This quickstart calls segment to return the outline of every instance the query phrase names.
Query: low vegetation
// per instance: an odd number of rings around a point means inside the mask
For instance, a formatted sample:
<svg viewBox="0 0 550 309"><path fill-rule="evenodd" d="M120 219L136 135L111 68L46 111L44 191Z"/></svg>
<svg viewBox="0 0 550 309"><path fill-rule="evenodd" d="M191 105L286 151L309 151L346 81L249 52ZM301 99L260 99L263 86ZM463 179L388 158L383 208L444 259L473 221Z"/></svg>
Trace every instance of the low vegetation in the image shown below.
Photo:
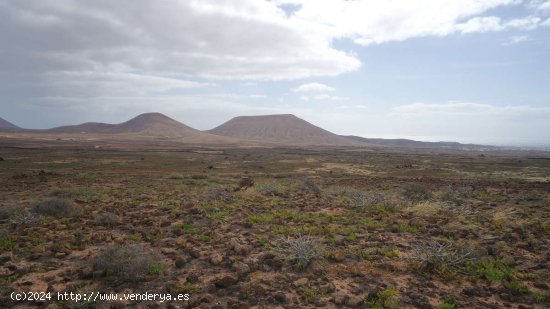
<svg viewBox="0 0 550 309"><path fill-rule="evenodd" d="M322 251L321 247L312 237L308 236L299 235L295 237L280 238L280 247L276 250L283 258L288 261L294 266L303 271L314 259L321 257Z"/></svg>
<svg viewBox="0 0 550 309"><path fill-rule="evenodd" d="M153 249L144 244L130 244L120 246L114 245L106 248L97 256L93 262L93 269L103 277L115 281L125 283L137 283L143 280L150 275L157 275L162 273L164 268L161 262L159 255L153 251Z"/></svg>
<svg viewBox="0 0 550 309"><path fill-rule="evenodd" d="M133 301L126 304L132 307L155 306L259 308L542 308L550 307L549 257L550 239L550 159L523 156L521 165L513 153L504 155L488 153L481 159L478 154L462 152L442 155L425 152L410 153L388 149L369 152L321 149L186 149L181 151L81 150L56 149L49 151L8 148L3 150L2 157L15 158L4 161L0 170L0 303L5 307L37 307L36 303L11 301L9 293L21 290L135 292L154 291L191 294L189 301L158 304ZM37 306L67 308L76 304L45 302ZM83 303L83 307L120 306L114 303Z"/></svg>
<svg viewBox="0 0 550 309"><path fill-rule="evenodd" d="M33 205L32 209L35 213L46 216L50 216L60 218L68 217L72 217L80 214L80 210L70 200L62 198L51 198L40 202Z"/></svg>

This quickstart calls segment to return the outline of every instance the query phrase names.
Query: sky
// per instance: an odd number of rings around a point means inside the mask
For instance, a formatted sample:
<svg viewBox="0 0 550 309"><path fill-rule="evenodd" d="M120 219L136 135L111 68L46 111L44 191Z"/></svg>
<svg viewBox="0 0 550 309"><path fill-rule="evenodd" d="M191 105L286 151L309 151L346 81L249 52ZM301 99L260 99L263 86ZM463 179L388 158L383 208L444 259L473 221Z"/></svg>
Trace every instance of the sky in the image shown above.
<svg viewBox="0 0 550 309"><path fill-rule="evenodd" d="M92 121L119 123L145 112L160 112L199 130L211 129L235 116L290 113L338 134L388 138L408 138L427 141L448 141L511 146L550 146L550 0L392 0L165 0L161 1L61 0L0 0L0 117L24 128L44 128Z"/></svg>

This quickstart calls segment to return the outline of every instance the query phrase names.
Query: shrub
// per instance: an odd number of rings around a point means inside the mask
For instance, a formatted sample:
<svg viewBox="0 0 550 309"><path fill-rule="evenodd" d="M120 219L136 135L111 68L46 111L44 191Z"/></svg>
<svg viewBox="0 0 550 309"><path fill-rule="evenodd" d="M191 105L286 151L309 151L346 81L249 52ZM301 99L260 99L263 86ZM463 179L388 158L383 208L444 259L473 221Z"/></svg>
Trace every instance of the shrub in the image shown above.
<svg viewBox="0 0 550 309"><path fill-rule="evenodd" d="M313 260L321 256L321 248L319 244L310 236L305 236L299 235L295 238L288 237L286 238L281 238L281 247L277 251L288 261L299 269L302 270L306 268L311 262Z"/></svg>
<svg viewBox="0 0 550 309"><path fill-rule="evenodd" d="M325 193L326 191L329 195L342 196L351 191L350 188L342 186L330 186L326 189Z"/></svg>
<svg viewBox="0 0 550 309"><path fill-rule="evenodd" d="M419 184L415 183L411 183L404 185L402 189L403 193L403 196L407 199L413 201L420 201L429 199L431 197L431 193L423 186Z"/></svg>
<svg viewBox="0 0 550 309"><path fill-rule="evenodd" d="M17 226L24 225L30 225L38 223L42 220L42 216L38 214L23 212L25 213L20 213L14 216L10 219L10 223L11 223Z"/></svg>
<svg viewBox="0 0 550 309"><path fill-rule="evenodd" d="M33 205L32 209L35 213L47 216L51 216L60 218L67 217L71 217L79 214L80 212L74 205L71 201L61 198L52 198Z"/></svg>
<svg viewBox="0 0 550 309"><path fill-rule="evenodd" d="M418 243L413 249L413 251L409 258L417 263L418 268L422 271L441 272L445 272L451 270L458 269L465 265L467 262L475 260L475 255L472 250L464 246L458 246L451 242L427 241L429 242Z"/></svg>
<svg viewBox="0 0 550 309"><path fill-rule="evenodd" d="M478 212L476 210L467 205L463 205L453 204L448 202L434 201L423 201L409 208L408 211L418 217L431 218L437 217L448 218L459 216L467 216L476 214Z"/></svg>
<svg viewBox="0 0 550 309"><path fill-rule="evenodd" d="M205 201L208 202L216 201L216 200L225 202L226 203L230 203L234 202L234 197L232 193L227 190L220 189L216 189L209 192L208 193L205 197Z"/></svg>
<svg viewBox="0 0 550 309"><path fill-rule="evenodd" d="M490 281L507 281L512 280L515 273L515 270L501 261L500 259L486 259L475 263L470 263L469 267L471 274L475 277L480 277Z"/></svg>
<svg viewBox="0 0 550 309"><path fill-rule="evenodd" d="M15 239L6 230L2 229L1 231L0 229L0 253L2 253L5 251L11 251L15 249L16 245Z"/></svg>
<svg viewBox="0 0 550 309"><path fill-rule="evenodd" d="M379 292L371 293L365 298L368 308L373 308L388 309L399 308L399 300L397 296L399 292L393 288L388 288L388 289L377 291Z"/></svg>
<svg viewBox="0 0 550 309"><path fill-rule="evenodd" d="M142 244L131 244L122 246L110 246L103 250L95 259L93 263L93 268L95 272L100 272L102 276L113 279L117 281L134 283L145 279L148 275L157 274L163 269L163 265L159 262L161 258L151 248Z"/></svg>
<svg viewBox="0 0 550 309"><path fill-rule="evenodd" d="M108 212L103 212L99 214L94 218L94 222L99 225L108 226L114 226L119 224L123 221L122 220L118 215Z"/></svg>
<svg viewBox="0 0 550 309"><path fill-rule="evenodd" d="M24 208L22 206L18 205L9 205L11 206L6 206L0 207L0 220L6 220L18 215L24 212Z"/></svg>
<svg viewBox="0 0 550 309"><path fill-rule="evenodd" d="M472 196L473 196L473 188L468 186L465 186L457 187L448 186L441 189L440 196L440 200L456 203L460 202L461 199L468 198Z"/></svg>
<svg viewBox="0 0 550 309"><path fill-rule="evenodd" d="M180 173L174 172L170 174L166 177L169 179L179 180L184 179L184 176Z"/></svg>
<svg viewBox="0 0 550 309"><path fill-rule="evenodd" d="M259 192L265 195L274 196L280 194L282 190L281 191L280 185L274 182L263 182L259 183L255 183L255 189Z"/></svg>
<svg viewBox="0 0 550 309"><path fill-rule="evenodd" d="M312 193L318 196L321 194L321 190L317 184L311 179L307 179L303 182L302 189L303 187L303 191Z"/></svg>
<svg viewBox="0 0 550 309"><path fill-rule="evenodd" d="M239 182L238 186L234 191L246 190L247 189L254 186L254 179L251 177L242 177L240 181Z"/></svg>
<svg viewBox="0 0 550 309"><path fill-rule="evenodd" d="M209 177L206 175L199 174L195 174L191 176L191 179L195 180L199 180L206 179Z"/></svg>

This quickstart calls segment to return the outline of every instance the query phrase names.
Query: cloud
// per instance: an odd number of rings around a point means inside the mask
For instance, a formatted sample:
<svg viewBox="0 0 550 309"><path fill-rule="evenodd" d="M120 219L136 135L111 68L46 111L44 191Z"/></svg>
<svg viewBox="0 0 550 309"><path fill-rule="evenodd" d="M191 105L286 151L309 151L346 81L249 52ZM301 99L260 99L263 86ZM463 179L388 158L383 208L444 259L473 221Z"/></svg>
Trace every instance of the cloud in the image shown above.
<svg viewBox="0 0 550 309"><path fill-rule="evenodd" d="M293 79L316 76L331 76L355 70L360 66L360 62L355 56L332 47L330 38L316 33L312 27L287 18L283 10L268 1L240 0L227 0L222 3L212 0L190 1L166 0L161 3L141 0L133 1L132 5L114 1L87 1L71 0L61 1L0 1L0 35L11 44L3 45L2 54L9 62L2 64L2 69L21 72L42 72L56 70L85 70L126 72L138 70L145 75L162 76L182 75L206 78L227 79Z"/></svg>
<svg viewBox="0 0 550 309"><path fill-rule="evenodd" d="M514 36L504 43L501 45L508 46L514 45L516 44L520 44L518 43L529 41L529 36L524 35L520 35L518 36Z"/></svg>
<svg viewBox="0 0 550 309"><path fill-rule="evenodd" d="M417 103L402 105L392 108L392 110L396 115L411 116L415 117L419 116L440 114L457 115L494 115L520 117L525 115L546 117L550 116L550 107L534 107L522 105L516 106L499 106L487 104L467 102L448 102L450 103L438 104Z"/></svg>
<svg viewBox="0 0 550 309"><path fill-rule="evenodd" d="M306 83L308 84L303 84L297 87L292 89L293 92L326 92L335 91L335 88L319 83Z"/></svg>
<svg viewBox="0 0 550 309"><path fill-rule="evenodd" d="M314 100L317 101L339 101L348 100L345 98L341 97L332 95L324 94L320 94L316 95L305 95L298 97L301 99L299 100L308 101Z"/></svg>
<svg viewBox="0 0 550 309"><path fill-rule="evenodd" d="M550 10L550 1L548 0L539 0L535 1L532 1L531 5L529 5L539 11L546 11Z"/></svg>
<svg viewBox="0 0 550 309"><path fill-rule="evenodd" d="M531 16L523 18L514 19L504 22L503 23L499 17L492 16L487 17L476 17L468 20L467 22L455 25L455 29L461 33L465 34L472 33L494 32L507 30L511 29L528 30L532 30L540 26L541 19L539 17Z"/></svg>
<svg viewBox="0 0 550 309"><path fill-rule="evenodd" d="M488 26L498 26L500 18L496 17L488 19L480 15L494 8L521 4L520 0L458 0L454 1L424 0L413 1L407 0L383 1L352 1L330 0L323 1L309 0L279 0L278 3L289 3L301 6L292 15L292 19L303 21L313 24L333 38L351 38L356 43L362 45L379 44L389 42L402 41L413 38L431 36L445 36L460 32L462 27L470 33L482 31ZM474 27L473 23L481 23L484 27Z"/></svg>

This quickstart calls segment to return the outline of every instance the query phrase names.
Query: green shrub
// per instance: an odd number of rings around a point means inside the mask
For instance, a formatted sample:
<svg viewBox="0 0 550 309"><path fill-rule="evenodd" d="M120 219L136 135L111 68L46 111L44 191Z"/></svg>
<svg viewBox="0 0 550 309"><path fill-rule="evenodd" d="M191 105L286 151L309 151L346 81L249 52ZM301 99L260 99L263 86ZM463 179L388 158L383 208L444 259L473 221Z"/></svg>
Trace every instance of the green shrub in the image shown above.
<svg viewBox="0 0 550 309"><path fill-rule="evenodd" d="M233 194L231 191L224 189L215 189L209 192L208 192L204 198L205 201L209 203L215 201L221 201L227 203L233 203L235 199Z"/></svg>
<svg viewBox="0 0 550 309"><path fill-rule="evenodd" d="M322 251L320 246L311 236L305 236L299 235L295 238L288 237L280 239L281 246L277 251L282 255L284 259L288 261L299 269L302 270L306 268L311 262L313 260L320 257Z"/></svg>
<svg viewBox="0 0 550 309"><path fill-rule="evenodd" d="M190 177L195 180L207 179L209 177L206 175L199 174L195 174Z"/></svg>
<svg viewBox="0 0 550 309"><path fill-rule="evenodd" d="M465 198L469 198L473 196L473 191L472 187L466 186L456 187L449 186L442 188L439 194L439 198L444 201L446 201L456 203L460 202L461 200Z"/></svg>
<svg viewBox="0 0 550 309"><path fill-rule="evenodd" d="M115 226L121 223L122 219L117 215L113 213L107 212L103 212L99 214L94 218L94 222L99 225L106 226Z"/></svg>
<svg viewBox="0 0 550 309"><path fill-rule="evenodd" d="M265 195L274 196L281 194L283 190L279 184L275 182L256 182L254 186L257 191Z"/></svg>
<svg viewBox="0 0 550 309"><path fill-rule="evenodd" d="M422 271L426 271L439 273L457 270L466 265L466 263L476 259L475 254L472 250L464 246L459 246L451 242L443 241L429 241L416 244L408 258L417 263L417 267Z"/></svg>
<svg viewBox="0 0 550 309"><path fill-rule="evenodd" d="M471 274L475 277L480 277L486 279L490 281L494 281L511 280L515 272L513 268L510 267L498 259L486 259L488 260L483 260L476 263L471 263L469 266Z"/></svg>
<svg viewBox="0 0 550 309"><path fill-rule="evenodd" d="M93 270L100 273L103 277L124 283L128 282L133 283L138 282L144 279L149 275L154 274L158 274L164 271L164 267L160 260L160 256L154 252L151 248L143 244L132 244L128 245L118 246L114 245L106 248L97 256L93 262Z"/></svg>
<svg viewBox="0 0 550 309"><path fill-rule="evenodd" d="M402 188L403 196L407 199L411 201L420 201L429 199L431 197L431 193L423 186L419 184L415 183L411 183L404 185Z"/></svg>
<svg viewBox="0 0 550 309"><path fill-rule="evenodd" d="M387 288L389 289L382 290L375 293L370 293L366 298L367 308L386 309L393 309L399 308L399 300L397 296L398 295L398 291L392 288Z"/></svg>
<svg viewBox="0 0 550 309"><path fill-rule="evenodd" d="M311 179L307 179L303 182L302 187L303 191L307 192L312 193L318 196L321 194L321 190L319 186Z"/></svg>
<svg viewBox="0 0 550 309"><path fill-rule="evenodd" d="M15 249L16 245L16 243L12 236L5 230L0 230L0 253L11 251Z"/></svg>
<svg viewBox="0 0 550 309"><path fill-rule="evenodd" d="M179 180L184 179L184 177L181 173L173 172L174 173L170 173L167 177L168 179Z"/></svg>
<svg viewBox="0 0 550 309"><path fill-rule="evenodd" d="M0 220L6 220L18 215L24 212L24 208L22 206L18 205L8 205L10 206L6 206L0 207Z"/></svg>
<svg viewBox="0 0 550 309"><path fill-rule="evenodd" d="M58 217L56 218L72 217L78 215L81 211L75 207L73 203L69 200L61 198L53 198L51 199L45 200L34 205L33 205L32 209L35 213L47 216Z"/></svg>

